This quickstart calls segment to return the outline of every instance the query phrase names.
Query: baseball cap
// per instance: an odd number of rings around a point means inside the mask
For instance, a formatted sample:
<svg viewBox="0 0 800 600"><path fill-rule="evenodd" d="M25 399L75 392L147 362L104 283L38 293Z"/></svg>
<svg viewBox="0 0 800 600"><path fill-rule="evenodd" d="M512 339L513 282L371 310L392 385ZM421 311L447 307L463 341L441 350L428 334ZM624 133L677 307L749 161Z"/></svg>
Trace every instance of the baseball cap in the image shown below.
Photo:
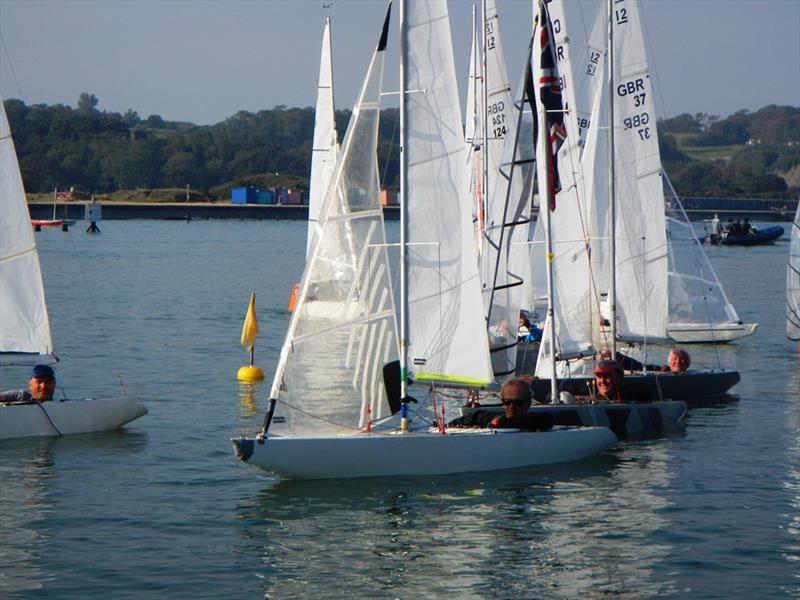
<svg viewBox="0 0 800 600"><path fill-rule="evenodd" d="M55 373L52 367L48 365L44 364L40 364L33 367L31 375L31 378L36 378L49 377L55 380Z"/></svg>

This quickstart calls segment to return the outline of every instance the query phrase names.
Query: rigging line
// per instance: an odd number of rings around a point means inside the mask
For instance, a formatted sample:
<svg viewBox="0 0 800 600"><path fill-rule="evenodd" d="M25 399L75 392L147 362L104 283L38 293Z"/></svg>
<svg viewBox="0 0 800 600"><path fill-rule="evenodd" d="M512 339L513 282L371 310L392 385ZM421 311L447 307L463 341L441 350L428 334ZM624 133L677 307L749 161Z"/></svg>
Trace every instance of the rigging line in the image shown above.
<svg viewBox="0 0 800 600"><path fill-rule="evenodd" d="M81 256L78 250L71 228L68 232L68 238L72 246L73 254L77 259L77 261L91 305L94 311L95 315L100 315L99 311L97 307L97 302L89 282L84 263L81 259ZM110 339L104 325L103 319L97 318L101 334L101 337L107 348L109 357L113 354L113 348L110 342ZM124 395L127 397L127 393L121 373L117 373L117 377Z"/></svg>
<svg viewBox="0 0 800 600"><path fill-rule="evenodd" d="M41 402L34 402L41 410L47 420L49 424L59 437L63 436L62 432L56 427L45 408L43 407Z"/></svg>
<svg viewBox="0 0 800 600"><path fill-rule="evenodd" d="M282 399L278 399L277 401L283 404L287 407L300 413L310 418L324 422L341 428L350 431L360 431L360 429L347 425L342 424L332 420L308 412Z"/></svg>
<svg viewBox="0 0 800 600"><path fill-rule="evenodd" d="M1 43L7 59L8 59L9 67L20 94L22 100L26 105L25 95L22 89L16 74L10 54L8 51L6 43L4 37L0 33L0 43Z"/></svg>
<svg viewBox="0 0 800 600"><path fill-rule="evenodd" d="M720 370L722 368L718 345L715 338L714 327L713 327L711 311L708 300L708 296L706 292L706 285L702 286L703 294L703 304L705 308L709 325L709 329L712 337L712 342L717 360L717 366ZM702 274L699 262L695 259L695 266L698 272L698 276L702 276Z"/></svg>

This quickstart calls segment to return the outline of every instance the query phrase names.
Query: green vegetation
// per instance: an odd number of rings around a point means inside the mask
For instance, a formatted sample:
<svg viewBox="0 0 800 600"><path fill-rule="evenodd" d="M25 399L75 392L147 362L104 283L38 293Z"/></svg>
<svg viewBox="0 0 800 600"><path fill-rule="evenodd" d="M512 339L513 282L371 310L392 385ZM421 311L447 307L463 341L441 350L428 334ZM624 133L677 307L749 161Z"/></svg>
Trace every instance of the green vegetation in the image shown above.
<svg viewBox="0 0 800 600"><path fill-rule="evenodd" d="M800 108L770 105L756 112L740 111L725 119L700 113L694 116L686 114L659 121L659 133L662 138L662 155L666 169L679 194L688 196L765 197L779 198L796 196L800 190ZM663 154L663 139L673 139L678 150L691 160L674 160Z"/></svg>
<svg viewBox="0 0 800 600"><path fill-rule="evenodd" d="M26 188L32 194L52 195L52 190L73 188L105 198L169 202L186 199L186 185L190 186L192 200L226 200L233 186L308 188L314 119L314 109L277 107L255 113L241 111L217 125L205 126L166 121L156 114L143 119L132 109L123 114L100 111L94 94L82 93L75 109L62 105L26 105L20 100L5 101ZM794 197L800 190L800 107L769 106L753 113L741 111L725 119L704 114L679 116L659 122L662 160L679 194L697 196ZM397 144L400 117L397 108L382 111L378 162L383 187L397 187L399 169ZM351 111L337 111L336 118L340 136L345 132Z"/></svg>

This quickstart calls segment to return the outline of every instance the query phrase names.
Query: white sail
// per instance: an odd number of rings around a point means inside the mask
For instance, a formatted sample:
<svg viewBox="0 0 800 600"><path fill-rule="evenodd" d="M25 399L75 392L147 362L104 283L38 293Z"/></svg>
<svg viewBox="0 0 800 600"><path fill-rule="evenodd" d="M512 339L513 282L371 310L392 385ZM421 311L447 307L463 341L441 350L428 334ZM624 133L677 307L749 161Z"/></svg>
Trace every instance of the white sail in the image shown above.
<svg viewBox="0 0 800 600"><path fill-rule="evenodd" d="M517 136L518 111L514 110L501 38L500 25L494 0L486 0L484 4L485 87L487 101L482 111L485 119L482 153L486 164L486 209L480 255L480 273L489 334L492 367L495 377L503 378L514 374L516 366L518 318L522 302L523 281L530 277L526 242L529 228L531 183L532 169L523 167L518 172L512 172L520 163L519 156L526 151L519 147Z"/></svg>
<svg viewBox="0 0 800 600"><path fill-rule="evenodd" d="M381 39L373 57L343 142L342 150L320 213L318 236L302 278L297 306L294 311L272 387L271 397L278 400L273 427L278 432L323 434L363 428L367 422L388 415L389 409L382 378L382 367L398 358L398 341L379 187L377 148L381 88L388 20L388 13Z"/></svg>
<svg viewBox="0 0 800 600"><path fill-rule="evenodd" d="M568 35L561 2L551 2L548 6L555 36L556 54L565 108L564 121L567 135L558 153L558 168L562 189L556 196L555 209L549 212L552 261L554 327L556 352L561 358L593 353L593 332L599 321L597 303L592 301L594 289L590 267L590 240L593 233L590 227L588 197L585 190L581 162L581 141L576 111L568 109L576 104L571 75L573 70ZM549 328L545 328L545 338L541 346L536 371L540 377L548 377L552 368L552 358L549 354ZM546 181L547 162L537 153L538 181ZM541 207L539 223L545 223L542 213L547 207Z"/></svg>
<svg viewBox="0 0 800 600"><path fill-rule="evenodd" d="M669 253L669 329L685 326L693 327L698 324L706 324L709 328L709 334L713 336L713 326L740 323L738 315L728 299L712 267L673 187L666 174L663 172L665 210Z"/></svg>
<svg viewBox="0 0 800 600"><path fill-rule="evenodd" d="M335 119L332 72L331 33L331 18L326 18L323 36L316 107L309 192L309 206L307 247L306 258L310 255L318 222L319 212L334 169L339 149Z"/></svg>
<svg viewBox="0 0 800 600"><path fill-rule="evenodd" d="M619 337L627 340L662 339L666 337L668 318L667 303L662 300L667 297L667 245L661 167L652 90L637 2L633 0L618 0L613 4L612 21L615 62L611 76L614 83L614 135L616 206L616 299Z"/></svg>
<svg viewBox="0 0 800 600"><path fill-rule="evenodd" d="M407 117L405 125L403 156L407 171L407 188L404 193L407 216L408 346L407 353L409 365L417 380L455 381L488 384L492 378L482 300L464 157L464 141L447 7L443 0L428 2L412 2L407 5L401 45L407 52L403 69Z"/></svg>
<svg viewBox="0 0 800 600"><path fill-rule="evenodd" d="M790 253L787 268L787 337L792 340L800 340L800 202L798 205L791 230Z"/></svg>
<svg viewBox="0 0 800 600"><path fill-rule="evenodd" d="M44 355L52 352L52 341L40 267L24 189L5 108L0 98L0 353L15 352L40 354Z"/></svg>

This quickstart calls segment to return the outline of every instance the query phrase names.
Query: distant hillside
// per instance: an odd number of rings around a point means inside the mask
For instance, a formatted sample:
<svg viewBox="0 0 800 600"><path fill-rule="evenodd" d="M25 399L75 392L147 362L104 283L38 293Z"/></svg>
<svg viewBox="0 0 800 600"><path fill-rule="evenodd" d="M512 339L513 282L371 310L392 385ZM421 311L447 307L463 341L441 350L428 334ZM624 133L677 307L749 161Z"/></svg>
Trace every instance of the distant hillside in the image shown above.
<svg viewBox="0 0 800 600"><path fill-rule="evenodd" d="M663 140L669 140L680 153L690 160L669 160L665 155L664 162L673 184L681 195L702 196L795 197L800 191L800 107L770 105L756 112L740 111L725 119L700 113L694 116L687 114L659 121L659 133Z"/></svg>
<svg viewBox="0 0 800 600"><path fill-rule="evenodd" d="M73 188L87 193L133 195L136 190L166 190L164 199L180 194L189 184L193 196L211 200L228 198L231 187L244 186L308 188L314 119L314 109L278 107L253 113L242 111L215 125L201 126L183 122L168 122L155 114L143 119L133 110L120 114L96 110L97 100L92 94L82 94L76 109L62 105L26 105L20 100L5 101L26 188L31 193L46 193ZM800 108L769 106L753 113L742 111L724 119L704 114L684 115L659 121L659 133L663 162L679 194L699 196L795 197L800 191ZM397 109L383 110L380 129L379 165L383 187L397 187L399 169L398 158L399 113ZM350 111L336 111L338 131L342 137L350 117Z"/></svg>

